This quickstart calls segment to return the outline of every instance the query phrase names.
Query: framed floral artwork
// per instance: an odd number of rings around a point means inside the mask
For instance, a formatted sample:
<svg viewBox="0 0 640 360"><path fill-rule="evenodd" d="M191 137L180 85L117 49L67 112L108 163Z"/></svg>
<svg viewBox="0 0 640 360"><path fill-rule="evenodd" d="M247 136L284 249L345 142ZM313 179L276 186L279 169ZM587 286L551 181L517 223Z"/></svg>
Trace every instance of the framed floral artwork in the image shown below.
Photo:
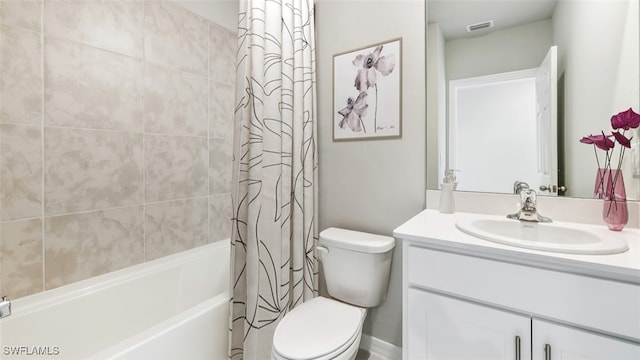
<svg viewBox="0 0 640 360"><path fill-rule="evenodd" d="M388 138L400 138L402 134L401 129L401 119L402 39L400 38L339 54L334 55L333 68L333 141L356 140L365 140Z"/></svg>

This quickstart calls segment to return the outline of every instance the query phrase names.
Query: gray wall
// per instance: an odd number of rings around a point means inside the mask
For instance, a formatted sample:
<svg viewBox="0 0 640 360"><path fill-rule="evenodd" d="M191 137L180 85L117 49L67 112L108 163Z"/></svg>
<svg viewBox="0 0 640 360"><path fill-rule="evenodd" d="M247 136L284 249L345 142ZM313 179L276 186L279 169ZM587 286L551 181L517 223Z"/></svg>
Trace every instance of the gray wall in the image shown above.
<svg viewBox="0 0 640 360"><path fill-rule="evenodd" d="M579 143L578 139L591 133L596 134L603 130L607 132L610 125L609 120L612 115L632 107L637 112L640 106L640 94L638 93L640 78L638 65L640 56L640 45L638 41L640 11L637 1L610 1L576 2L563 1L558 4L553 17L554 31L554 41L558 46L559 74L564 74L564 113L558 115L564 120L564 142L565 184L568 189L567 196L584 196L592 192L596 169L593 147ZM628 199L640 199L640 179L632 177L630 166L631 153L627 152L625 156L624 177ZM626 134L633 136L632 151L636 151L640 145L637 138L640 134L636 129L635 134ZM604 156L600 152L601 162ZM618 156L617 149L613 156Z"/></svg>
<svg viewBox="0 0 640 360"><path fill-rule="evenodd" d="M443 141L439 143L437 139L446 139L447 133L447 128L446 124L447 118L447 83L445 73L446 69L445 48L445 40L438 23L429 23L427 30L427 47L426 54L427 60L426 64L427 72L427 119L431 119L427 122L427 154L437 154L437 161L427 161L427 189L438 189L444 175L439 173L439 162L446 163L446 143Z"/></svg>
<svg viewBox="0 0 640 360"><path fill-rule="evenodd" d="M334 226L388 235L399 225L424 209L426 161L425 150L425 1L350 1L318 0L316 6L318 114L319 180L319 229ZM402 139L342 142L332 142L332 77L333 55L393 39L399 37L403 38L402 77ZM401 251L399 242L394 252L391 280L387 299L383 305L370 311L364 329L364 333L396 345L401 345L402 329Z"/></svg>
<svg viewBox="0 0 640 360"><path fill-rule="evenodd" d="M447 81L471 77L538 67L552 44L553 32L553 24L551 20L543 20L537 22L501 30L497 30L484 35L463 39L447 41L445 46L446 68Z"/></svg>

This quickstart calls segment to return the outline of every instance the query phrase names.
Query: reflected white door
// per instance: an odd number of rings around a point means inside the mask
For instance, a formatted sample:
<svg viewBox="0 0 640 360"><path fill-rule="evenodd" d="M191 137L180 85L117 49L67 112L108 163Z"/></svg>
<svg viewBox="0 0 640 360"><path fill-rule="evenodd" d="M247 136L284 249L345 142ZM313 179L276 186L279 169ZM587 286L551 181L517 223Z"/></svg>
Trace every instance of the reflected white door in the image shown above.
<svg viewBox="0 0 640 360"><path fill-rule="evenodd" d="M525 181L542 195L557 195L557 184L557 50L554 45L550 50L539 68L490 75L451 81L449 85L449 125L448 168L457 169L458 190L506 193L512 193L514 181ZM539 191L541 186L550 187L553 191Z"/></svg>
<svg viewBox="0 0 640 360"><path fill-rule="evenodd" d="M538 186L541 195L545 195L558 196L558 176L557 121L557 46L552 46L549 50L537 71L536 76L537 109L536 114L537 127L538 157L538 174L543 186L548 187L545 192Z"/></svg>

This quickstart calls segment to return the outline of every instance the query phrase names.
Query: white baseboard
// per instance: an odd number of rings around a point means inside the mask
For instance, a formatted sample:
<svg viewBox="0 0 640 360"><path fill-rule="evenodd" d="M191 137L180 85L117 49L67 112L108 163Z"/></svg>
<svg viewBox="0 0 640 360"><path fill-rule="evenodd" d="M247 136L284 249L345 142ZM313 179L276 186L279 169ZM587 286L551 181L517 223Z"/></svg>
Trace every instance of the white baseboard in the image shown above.
<svg viewBox="0 0 640 360"><path fill-rule="evenodd" d="M393 360L397 360L402 359L402 349L392 344L371 336L363 333L360 344L360 348L365 350L371 353L378 355L384 359Z"/></svg>

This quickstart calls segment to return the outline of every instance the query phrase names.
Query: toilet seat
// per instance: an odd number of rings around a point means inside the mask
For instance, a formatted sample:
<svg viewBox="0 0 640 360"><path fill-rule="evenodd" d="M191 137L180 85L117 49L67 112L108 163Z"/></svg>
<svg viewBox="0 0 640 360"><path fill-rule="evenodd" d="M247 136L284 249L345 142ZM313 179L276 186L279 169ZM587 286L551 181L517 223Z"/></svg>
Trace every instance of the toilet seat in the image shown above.
<svg viewBox="0 0 640 360"><path fill-rule="evenodd" d="M273 356L277 358L296 360L307 359L332 359L337 357L342 353L352 348L354 343L360 340L363 322L367 310L334 300L321 297L317 297L296 307L282 319L275 330L273 342Z"/></svg>

